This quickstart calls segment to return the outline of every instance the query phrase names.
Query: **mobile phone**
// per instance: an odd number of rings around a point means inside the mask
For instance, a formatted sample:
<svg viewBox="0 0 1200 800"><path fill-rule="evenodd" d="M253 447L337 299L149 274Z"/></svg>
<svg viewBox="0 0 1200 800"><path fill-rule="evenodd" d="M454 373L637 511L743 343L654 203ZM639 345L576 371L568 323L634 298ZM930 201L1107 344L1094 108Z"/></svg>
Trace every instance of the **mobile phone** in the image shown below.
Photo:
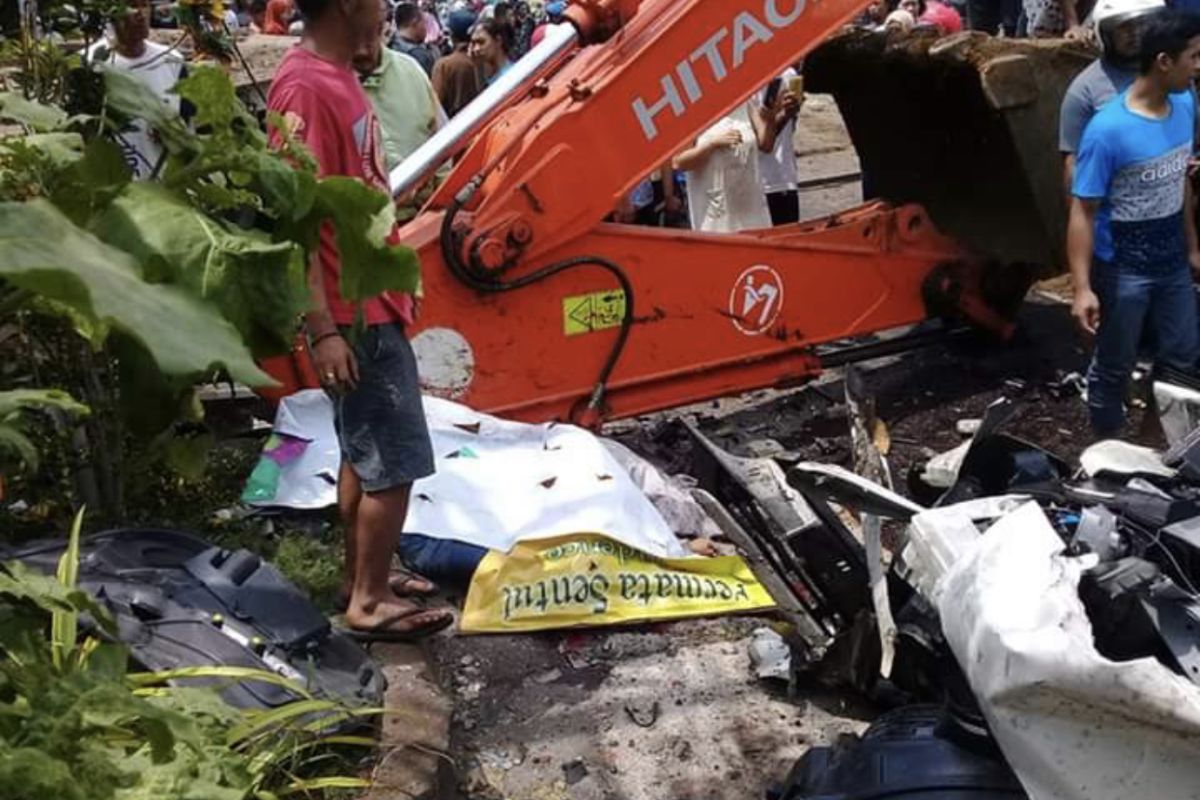
<svg viewBox="0 0 1200 800"><path fill-rule="evenodd" d="M775 78L768 84L764 98L763 105L768 108L773 107L779 92L782 86L782 78Z"/></svg>
<svg viewBox="0 0 1200 800"><path fill-rule="evenodd" d="M804 80L802 74L789 78L788 83L788 91L798 97L802 97L804 92Z"/></svg>

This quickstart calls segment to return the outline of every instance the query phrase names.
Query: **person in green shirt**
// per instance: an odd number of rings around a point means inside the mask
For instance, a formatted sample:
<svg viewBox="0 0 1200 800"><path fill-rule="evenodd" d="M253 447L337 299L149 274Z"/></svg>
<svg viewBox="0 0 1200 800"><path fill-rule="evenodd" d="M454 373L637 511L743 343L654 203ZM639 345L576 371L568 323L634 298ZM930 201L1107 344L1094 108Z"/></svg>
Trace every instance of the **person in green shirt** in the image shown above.
<svg viewBox="0 0 1200 800"><path fill-rule="evenodd" d="M383 46L388 23L386 19L378 34L358 50L354 58L354 66L359 75L362 86L374 109L382 130L386 168L390 172L434 134L446 122L446 118L429 79L420 64L412 58Z"/></svg>

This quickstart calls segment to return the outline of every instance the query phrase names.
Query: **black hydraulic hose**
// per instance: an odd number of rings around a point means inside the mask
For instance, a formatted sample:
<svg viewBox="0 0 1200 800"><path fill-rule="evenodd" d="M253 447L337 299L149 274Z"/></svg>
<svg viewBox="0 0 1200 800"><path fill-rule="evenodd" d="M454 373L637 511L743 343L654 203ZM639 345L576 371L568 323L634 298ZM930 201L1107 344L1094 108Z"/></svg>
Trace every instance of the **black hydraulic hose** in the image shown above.
<svg viewBox="0 0 1200 800"><path fill-rule="evenodd" d="M495 294L520 289L539 282L571 269L588 266L598 267L612 274L620 285L625 297L625 311L615 340L596 380L587 408L598 412L602 407L608 382L625 347L634 318L634 300L632 284L624 270L616 263L599 256L585 255L558 261L516 279L505 281L462 262L454 238L453 223L462 207L469 201L482 182L482 174L471 180L452 200L446 212L440 231L440 244L444 260L451 272L458 280L476 291Z"/></svg>

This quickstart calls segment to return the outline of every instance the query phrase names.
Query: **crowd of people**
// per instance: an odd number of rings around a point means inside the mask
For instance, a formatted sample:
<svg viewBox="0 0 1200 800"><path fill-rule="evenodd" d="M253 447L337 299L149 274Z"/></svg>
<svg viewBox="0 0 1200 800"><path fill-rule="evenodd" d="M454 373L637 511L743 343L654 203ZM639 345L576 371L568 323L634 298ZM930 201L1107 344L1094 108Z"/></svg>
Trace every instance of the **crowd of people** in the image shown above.
<svg viewBox="0 0 1200 800"><path fill-rule="evenodd" d="M542 38L547 25L560 21L567 1L449 0L385 0L381 46L355 63L363 86L375 103L382 125L387 166L392 168L508 69ZM794 142L797 116L804 101L799 63L766 85L755 97L704 132L695 142L640 181L613 211L612 219L621 222L723 232L796 222L801 216ZM875 0L854 23L860 27L911 30L929 27L947 35L969 27L1002 36L1078 34L1078 12L1071 0L992 0ZM231 30L246 29L270 35L303 34L306 18L296 0L229 0L225 23Z"/></svg>

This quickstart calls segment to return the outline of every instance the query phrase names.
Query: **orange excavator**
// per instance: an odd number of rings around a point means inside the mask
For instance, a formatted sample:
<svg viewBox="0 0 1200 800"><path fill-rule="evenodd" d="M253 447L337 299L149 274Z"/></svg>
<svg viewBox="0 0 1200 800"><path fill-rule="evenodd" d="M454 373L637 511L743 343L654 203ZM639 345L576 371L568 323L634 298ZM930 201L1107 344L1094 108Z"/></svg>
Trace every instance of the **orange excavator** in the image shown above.
<svg viewBox="0 0 1200 800"><path fill-rule="evenodd" d="M559 419L591 424L759 388L798 384L834 362L880 354L880 344L827 355L822 346L951 314L1004 336L1012 330L1012 315L1034 275L1054 269L1061 216L1053 122L1064 86L1088 58L1032 43L1002 45L978 35L894 39L878 32L836 37L842 58L876 46L875 65L899 64L907 57L943 66L922 94L935 102L949 75L968 74L983 127L961 131L972 140L954 144L955 130L918 130L931 161L905 159L909 174L891 168L871 125L870 107L874 76L858 76L859 98L836 87L839 55L818 52L806 61L806 74L820 67L849 122L864 162L900 202L875 201L811 222L734 234L712 234L604 222L622 196L724 114L845 27L864 0L575 0L546 38L390 175L394 195L407 196L452 155L459 157L453 171L402 235L421 257L426 302L412 335L426 390L485 411L523 420ZM960 204L929 189L939 176L962 184L965 176L936 158L956 150L978 151L975 202L1007 227L999 238L975 231ZM944 210L945 225L903 194L910 190ZM1011 220L987 201L1017 209Z"/></svg>

